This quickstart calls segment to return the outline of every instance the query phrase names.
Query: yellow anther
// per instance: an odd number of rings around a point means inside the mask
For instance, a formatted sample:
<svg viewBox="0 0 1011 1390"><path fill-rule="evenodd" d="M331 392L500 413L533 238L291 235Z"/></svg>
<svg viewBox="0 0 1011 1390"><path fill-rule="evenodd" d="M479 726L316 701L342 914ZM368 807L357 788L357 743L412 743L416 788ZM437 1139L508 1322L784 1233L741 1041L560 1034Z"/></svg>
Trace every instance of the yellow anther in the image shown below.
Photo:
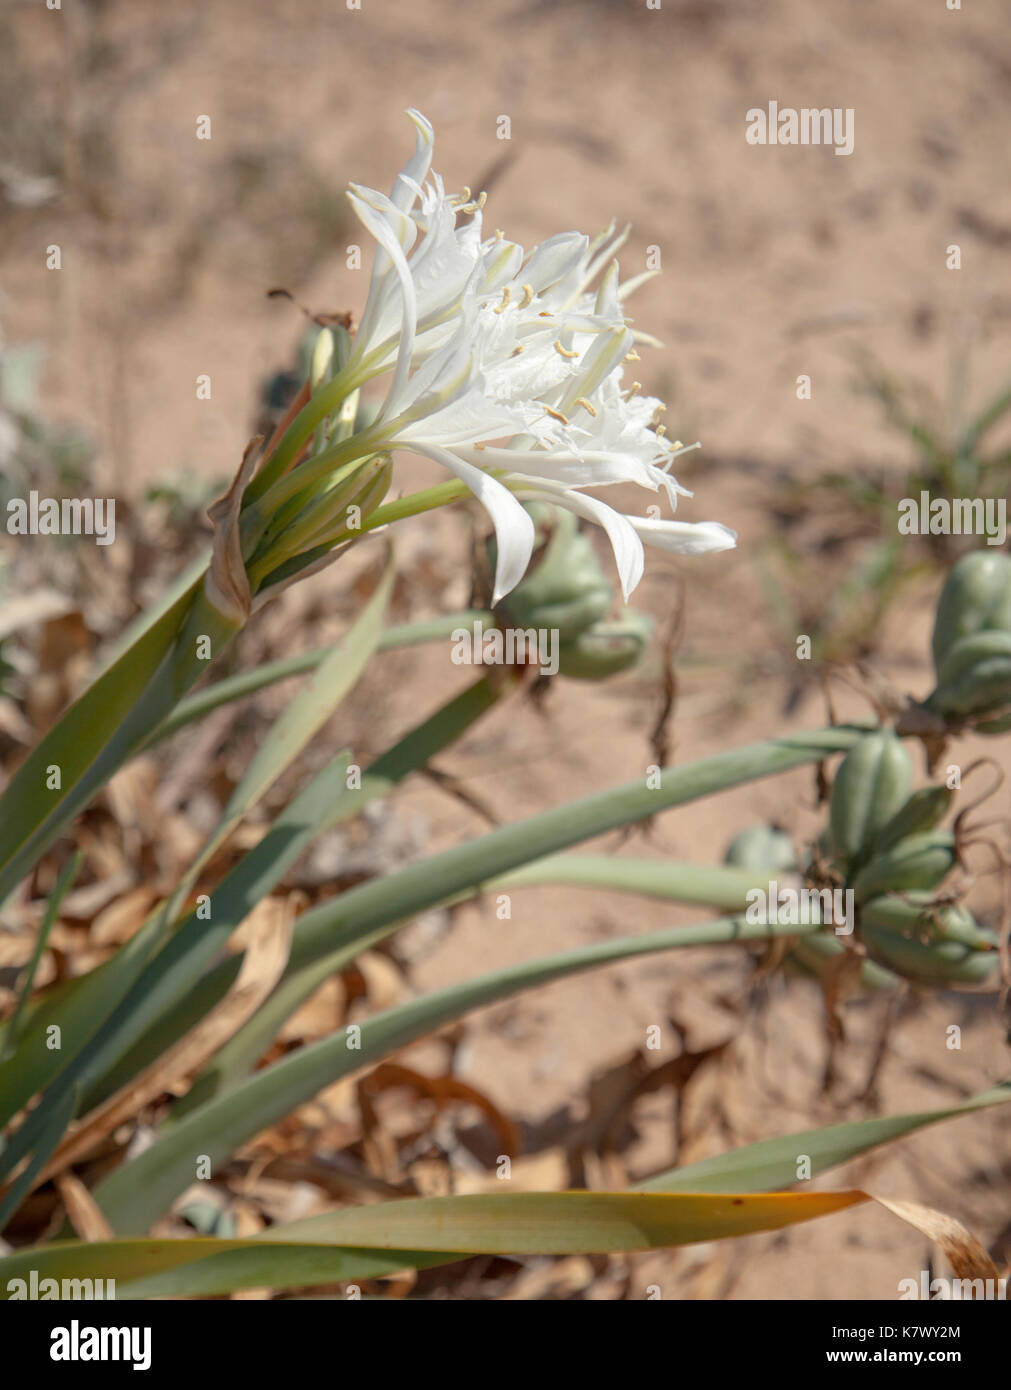
<svg viewBox="0 0 1011 1390"><path fill-rule="evenodd" d="M521 354L525 351L525 345L521 344L515 347L512 351L510 355L511 357L515 357Z"/></svg>
<svg viewBox="0 0 1011 1390"><path fill-rule="evenodd" d="M511 295L509 287L507 285L503 291L501 303L492 311L497 314L501 314L509 304Z"/></svg>
<svg viewBox="0 0 1011 1390"><path fill-rule="evenodd" d="M568 426L569 421L564 414L549 407L545 407L546 414L551 417Z"/></svg>
<svg viewBox="0 0 1011 1390"><path fill-rule="evenodd" d="M554 349L561 355L568 359L574 359L580 355L577 351L566 349L562 344L560 340L555 340L553 344Z"/></svg>
<svg viewBox="0 0 1011 1390"><path fill-rule="evenodd" d="M655 427L655 432L658 437L663 437L666 433L666 425L660 424Z"/></svg>
<svg viewBox="0 0 1011 1390"><path fill-rule="evenodd" d="M472 200L456 207L457 213L463 215L470 215L483 208L487 200L487 192L482 192L477 199Z"/></svg>
<svg viewBox="0 0 1011 1390"><path fill-rule="evenodd" d="M682 449L685 447L682 441L679 439L674 441L673 442L673 449Z"/></svg>
<svg viewBox="0 0 1011 1390"><path fill-rule="evenodd" d="M553 317L552 311L548 311L540 311L538 316L543 317Z"/></svg>
<svg viewBox="0 0 1011 1390"><path fill-rule="evenodd" d="M593 417L596 417L598 412L594 406L584 397L580 396L575 400L574 404L583 406Z"/></svg>
<svg viewBox="0 0 1011 1390"><path fill-rule="evenodd" d="M641 360L640 355L633 349L625 356L624 360L627 362L637 361Z"/></svg>
<svg viewBox="0 0 1011 1390"><path fill-rule="evenodd" d="M476 442L474 445L475 450L482 451L486 448L486 444L482 442Z"/></svg>
<svg viewBox="0 0 1011 1390"><path fill-rule="evenodd" d="M517 307L524 310L533 300L535 292L532 286L528 284L522 286L523 292L523 296Z"/></svg>
<svg viewBox="0 0 1011 1390"><path fill-rule="evenodd" d="M642 390L642 384L636 380L623 394L623 398L626 402Z"/></svg>

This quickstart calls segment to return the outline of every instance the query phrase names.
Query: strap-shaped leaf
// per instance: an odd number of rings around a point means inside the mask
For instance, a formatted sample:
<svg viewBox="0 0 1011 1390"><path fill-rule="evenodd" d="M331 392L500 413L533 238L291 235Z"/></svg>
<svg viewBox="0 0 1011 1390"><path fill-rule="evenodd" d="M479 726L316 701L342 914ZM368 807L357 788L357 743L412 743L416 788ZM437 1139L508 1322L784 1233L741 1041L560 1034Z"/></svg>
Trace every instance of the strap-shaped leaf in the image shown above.
<svg viewBox="0 0 1011 1390"><path fill-rule="evenodd" d="M117 1278L117 1298L207 1294L254 1286L281 1288L372 1277L404 1267L441 1263L472 1253L525 1254L605 1253L663 1248L770 1231L835 1213L867 1200L861 1192L689 1195L574 1191L557 1193L515 1193L415 1199L345 1209L271 1230L259 1238L243 1240L118 1241L44 1247L0 1261L0 1288L10 1289L10 1281L36 1271L39 1278Z"/></svg>

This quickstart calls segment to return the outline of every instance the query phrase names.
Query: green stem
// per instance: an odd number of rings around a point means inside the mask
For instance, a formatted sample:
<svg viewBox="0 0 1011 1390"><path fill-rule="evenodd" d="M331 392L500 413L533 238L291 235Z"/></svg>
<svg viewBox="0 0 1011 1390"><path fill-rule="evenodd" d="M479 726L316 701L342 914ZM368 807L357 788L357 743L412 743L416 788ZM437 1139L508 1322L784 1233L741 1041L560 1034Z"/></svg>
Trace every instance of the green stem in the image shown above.
<svg viewBox="0 0 1011 1390"><path fill-rule="evenodd" d="M329 383L309 400L292 422L272 455L246 489L245 498L247 504L254 504L277 483L298 458L316 427L330 414L340 406L345 398L357 386L346 371L337 373Z"/></svg>
<svg viewBox="0 0 1011 1390"><path fill-rule="evenodd" d="M425 489L380 506L361 527L363 533L381 526L427 512L470 495L469 490L464 483L454 480Z"/></svg>

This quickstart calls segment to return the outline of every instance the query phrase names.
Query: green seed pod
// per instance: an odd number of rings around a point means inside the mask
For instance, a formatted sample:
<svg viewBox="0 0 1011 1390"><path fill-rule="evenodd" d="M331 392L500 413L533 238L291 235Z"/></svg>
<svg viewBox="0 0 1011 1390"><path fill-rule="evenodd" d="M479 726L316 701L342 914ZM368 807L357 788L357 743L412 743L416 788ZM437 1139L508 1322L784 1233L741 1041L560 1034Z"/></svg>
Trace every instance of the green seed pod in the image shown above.
<svg viewBox="0 0 1011 1390"><path fill-rule="evenodd" d="M929 786L916 790L900 809L883 827L875 838L874 853L883 853L908 837L933 828L941 821L949 809L956 793L951 789L939 786Z"/></svg>
<svg viewBox="0 0 1011 1390"><path fill-rule="evenodd" d="M572 678L591 680L600 680L627 670L638 664L648 644L652 631L652 620L646 615L628 609L622 618L611 622L600 622L580 633L574 640L559 644L559 674Z"/></svg>
<svg viewBox="0 0 1011 1390"><path fill-rule="evenodd" d="M929 707L947 715L964 715L999 708L1011 701L1011 631L981 631L961 639L950 649L941 665L938 686L927 701Z"/></svg>
<svg viewBox="0 0 1011 1390"><path fill-rule="evenodd" d="M890 729L882 729L863 737L844 758L835 776L830 799L830 826L833 841L839 852L851 861L866 853L877 834L899 810L909 797L912 769L911 761L901 742Z"/></svg>
<svg viewBox="0 0 1011 1390"><path fill-rule="evenodd" d="M975 551L963 557L949 572L938 601L932 643L935 666L940 680L941 666L948 653L957 642L969 635L984 630L1011 630L1011 558L1003 551L987 549Z"/></svg>
<svg viewBox="0 0 1011 1390"><path fill-rule="evenodd" d="M724 855L724 863L760 871L769 870L792 870L797 867L795 851L791 838L783 831L767 824L756 824L741 831L733 838Z"/></svg>
<svg viewBox="0 0 1011 1390"><path fill-rule="evenodd" d="M943 687L970 673L983 660L1011 655L1011 631L995 630L983 630L960 639L949 649L941 665L938 675L938 688Z"/></svg>
<svg viewBox="0 0 1011 1390"><path fill-rule="evenodd" d="M867 925L873 930L884 930L914 940L947 940L956 941L975 950L988 951L998 942L995 935L979 926L971 912L958 904L937 903L929 892L913 892L900 896L879 896L865 903L860 907L860 934Z"/></svg>
<svg viewBox="0 0 1011 1390"><path fill-rule="evenodd" d="M818 978L824 978L831 970L834 962L847 950L835 936L817 933L797 939L789 954L789 959L800 966L805 972ZM868 958L861 962L860 973L861 984L873 989L892 987L898 982L899 976Z"/></svg>
<svg viewBox="0 0 1011 1390"><path fill-rule="evenodd" d="M923 943L874 926L863 925L860 934L872 957L912 981L933 984L960 983L984 983L990 978L998 964L998 952L977 950L960 942L951 940Z"/></svg>
<svg viewBox="0 0 1011 1390"><path fill-rule="evenodd" d="M590 539L578 531L576 518L568 511L534 505L528 506L540 535L545 535L549 520L555 525L541 562L498 606L506 623L522 628L557 630L561 644L574 642L577 637L604 617L614 601L614 590L604 575ZM488 546L491 568L495 566L496 548L493 537Z"/></svg>
<svg viewBox="0 0 1011 1390"><path fill-rule="evenodd" d="M940 883L953 866L956 858L955 837L950 831L933 830L910 836L883 854L874 856L856 875L851 885L858 904L883 893L931 889Z"/></svg>

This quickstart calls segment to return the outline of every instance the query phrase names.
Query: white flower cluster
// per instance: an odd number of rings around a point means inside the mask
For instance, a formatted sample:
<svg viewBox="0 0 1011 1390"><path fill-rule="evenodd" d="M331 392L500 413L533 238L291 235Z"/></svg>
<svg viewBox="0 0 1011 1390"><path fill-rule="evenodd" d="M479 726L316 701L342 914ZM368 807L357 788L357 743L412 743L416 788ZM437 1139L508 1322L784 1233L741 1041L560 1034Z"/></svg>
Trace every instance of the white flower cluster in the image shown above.
<svg viewBox="0 0 1011 1390"><path fill-rule="evenodd" d="M624 515L581 489L628 482L665 493L673 509L684 492L668 471L683 446L668 441L660 424L661 402L621 383L636 340L623 312L622 301L648 274L620 286L614 253L626 238L612 228L594 241L574 231L549 238L529 254L498 232L487 239L482 230L483 197L447 196L440 176L430 173L433 131L423 115L410 111L417 133L416 150L397 178L390 196L353 184L349 195L354 211L378 244L369 293L347 370L354 387L385 373L393 376L372 437L384 449L404 448L434 458L463 480L488 510L499 540L495 601L521 581L532 552L535 528L516 495L554 502L602 526L611 540L626 599L643 575L643 542L691 555L734 547L735 533L716 522L689 523Z"/></svg>

